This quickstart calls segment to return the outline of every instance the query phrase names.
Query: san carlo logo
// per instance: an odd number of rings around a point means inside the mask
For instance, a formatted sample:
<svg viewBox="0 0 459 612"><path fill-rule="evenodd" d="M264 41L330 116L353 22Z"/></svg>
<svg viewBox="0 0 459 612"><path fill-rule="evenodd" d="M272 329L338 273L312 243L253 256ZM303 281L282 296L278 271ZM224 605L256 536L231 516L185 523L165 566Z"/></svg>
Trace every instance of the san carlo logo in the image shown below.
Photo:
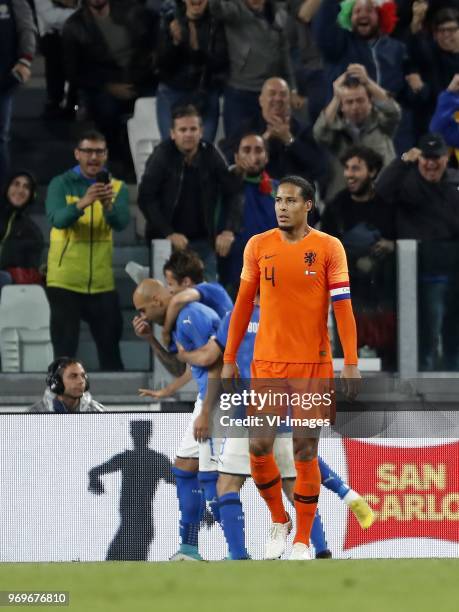
<svg viewBox="0 0 459 612"><path fill-rule="evenodd" d="M398 538L431 538L459 543L459 442L431 446L413 447L395 447L368 443L351 439L343 440L347 459L349 484L355 490L359 491L373 509L376 519L372 526L365 531L361 530L355 518L350 515L347 525L344 550L360 545Z"/></svg>
<svg viewBox="0 0 459 612"><path fill-rule="evenodd" d="M314 264L316 260L316 252L310 251L311 252L306 252L304 255L304 262L310 266Z"/></svg>

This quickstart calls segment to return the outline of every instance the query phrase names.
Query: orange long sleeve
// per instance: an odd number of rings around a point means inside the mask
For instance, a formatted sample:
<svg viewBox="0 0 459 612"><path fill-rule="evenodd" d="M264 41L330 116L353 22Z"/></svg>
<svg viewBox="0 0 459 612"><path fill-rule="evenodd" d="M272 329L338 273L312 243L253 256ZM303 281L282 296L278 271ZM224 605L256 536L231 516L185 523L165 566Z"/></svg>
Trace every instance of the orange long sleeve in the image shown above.
<svg viewBox="0 0 459 612"><path fill-rule="evenodd" d="M232 314L228 333L228 337L224 357L224 363L235 363L237 352L248 327L254 306L254 299L259 285L258 280L248 281L241 278L239 289L235 305Z"/></svg>
<svg viewBox="0 0 459 612"><path fill-rule="evenodd" d="M333 302L333 308L338 330L338 332L344 355L344 365L358 365L357 344L357 333L355 320L352 307L352 303L350 299L346 299L344 300Z"/></svg>

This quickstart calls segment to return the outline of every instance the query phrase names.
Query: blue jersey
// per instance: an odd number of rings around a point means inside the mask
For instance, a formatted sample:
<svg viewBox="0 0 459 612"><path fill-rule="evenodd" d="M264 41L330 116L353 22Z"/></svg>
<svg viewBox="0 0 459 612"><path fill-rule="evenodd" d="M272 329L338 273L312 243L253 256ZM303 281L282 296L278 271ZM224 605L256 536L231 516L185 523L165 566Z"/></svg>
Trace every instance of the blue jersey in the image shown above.
<svg viewBox="0 0 459 612"><path fill-rule="evenodd" d="M250 380L250 365L252 361L256 334L258 330L260 308L256 305L253 310L251 318L246 332L239 348L236 359L242 379ZM221 322L216 335L216 340L223 352L226 346L231 313L227 313Z"/></svg>
<svg viewBox="0 0 459 612"><path fill-rule="evenodd" d="M224 317L226 313L231 311L233 307L232 300L222 285L215 282L204 282L196 285L193 287L200 293L200 302L205 305L213 309L217 313L220 318Z"/></svg>
<svg viewBox="0 0 459 612"><path fill-rule="evenodd" d="M197 302L193 302L185 306L178 315L172 335L173 340L169 348L170 352L177 352L176 341L180 343L188 352L199 348L205 345L208 341L210 337L215 335L220 324L220 320L215 311L201 303ZM200 397L204 399L207 388L207 369L193 365L191 369L193 377L197 383Z"/></svg>

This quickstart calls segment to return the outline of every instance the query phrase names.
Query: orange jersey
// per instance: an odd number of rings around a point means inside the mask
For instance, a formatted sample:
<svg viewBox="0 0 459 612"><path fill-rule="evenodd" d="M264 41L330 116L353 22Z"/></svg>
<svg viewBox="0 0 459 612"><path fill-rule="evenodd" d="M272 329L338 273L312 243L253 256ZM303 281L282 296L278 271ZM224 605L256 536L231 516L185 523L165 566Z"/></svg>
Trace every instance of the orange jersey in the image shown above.
<svg viewBox="0 0 459 612"><path fill-rule="evenodd" d="M255 343L254 360L289 363L317 363L330 362L332 358L327 326L330 294L334 300L350 299L349 278L345 251L340 241L336 238L314 229L299 242L291 243L284 240L279 229L274 229L252 237L246 245L241 279L260 285L260 321Z"/></svg>

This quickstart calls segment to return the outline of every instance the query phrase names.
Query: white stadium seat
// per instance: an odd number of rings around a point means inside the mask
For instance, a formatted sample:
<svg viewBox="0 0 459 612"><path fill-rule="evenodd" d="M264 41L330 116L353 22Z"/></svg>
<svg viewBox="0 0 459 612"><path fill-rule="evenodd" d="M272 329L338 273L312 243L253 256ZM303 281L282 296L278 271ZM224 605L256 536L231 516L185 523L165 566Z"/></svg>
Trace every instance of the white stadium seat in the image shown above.
<svg viewBox="0 0 459 612"><path fill-rule="evenodd" d="M145 167L147 160L154 148L161 140L156 118L156 98L152 97L138 98L135 103L133 117L128 120L127 125L127 129L131 154L133 161L137 179L137 183L140 183Z"/></svg>
<svg viewBox="0 0 459 612"><path fill-rule="evenodd" d="M0 304L0 353L3 372L34 372L45 371L53 358L53 353L50 335L50 308L44 289L39 285L10 285L3 287Z"/></svg>

